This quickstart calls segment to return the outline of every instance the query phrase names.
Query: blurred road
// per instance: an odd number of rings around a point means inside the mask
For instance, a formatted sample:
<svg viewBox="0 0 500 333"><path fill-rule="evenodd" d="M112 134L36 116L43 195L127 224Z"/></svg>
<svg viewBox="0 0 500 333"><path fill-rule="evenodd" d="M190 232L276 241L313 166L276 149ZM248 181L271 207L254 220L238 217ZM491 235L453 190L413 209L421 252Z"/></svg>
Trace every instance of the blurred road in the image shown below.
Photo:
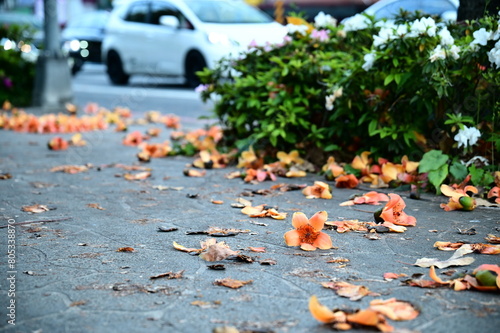
<svg viewBox="0 0 500 333"><path fill-rule="evenodd" d="M74 103L80 107L84 107L88 102L96 102L101 106L111 109L117 106L127 107L133 111L135 116L141 116L142 113L153 110L159 111L165 114L171 113L191 119L195 119L201 116L211 116L211 105L203 103L196 92L192 88L188 88L182 85L178 79L161 78L142 76L132 77L128 86L113 86L109 81L103 65L93 64L85 64L83 70L73 77L73 81Z"/></svg>

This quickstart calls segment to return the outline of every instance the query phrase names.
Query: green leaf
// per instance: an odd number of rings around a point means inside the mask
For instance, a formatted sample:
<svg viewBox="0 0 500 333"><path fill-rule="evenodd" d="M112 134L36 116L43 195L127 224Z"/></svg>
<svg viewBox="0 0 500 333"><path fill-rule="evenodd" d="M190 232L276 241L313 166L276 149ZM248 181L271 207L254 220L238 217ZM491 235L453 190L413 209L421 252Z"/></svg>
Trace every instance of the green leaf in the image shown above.
<svg viewBox="0 0 500 333"><path fill-rule="evenodd" d="M438 168L439 169L432 170L428 172L428 178L430 183L434 186L436 190L436 194L439 195L441 194L440 187L440 186L446 178L448 175L448 166L449 165L445 164Z"/></svg>
<svg viewBox="0 0 500 333"><path fill-rule="evenodd" d="M335 144L331 144L329 145L328 145L323 149L328 152L333 151L339 150L340 148L341 147Z"/></svg>
<svg viewBox="0 0 500 333"><path fill-rule="evenodd" d="M448 155L444 154L439 150L431 150L423 155L422 159L419 165L419 172L422 173L429 172L435 170L437 170L447 163L449 159Z"/></svg>
<svg viewBox="0 0 500 333"><path fill-rule="evenodd" d="M368 132L371 137L379 132L377 129L378 123L378 121L374 119L374 120L371 121L368 127Z"/></svg>
<svg viewBox="0 0 500 333"><path fill-rule="evenodd" d="M402 76L401 74L398 74L394 75L394 80L398 86L400 84Z"/></svg>
<svg viewBox="0 0 500 333"><path fill-rule="evenodd" d="M390 84L394 79L394 75L393 74L389 74L385 79L384 81L384 85L386 86Z"/></svg>
<svg viewBox="0 0 500 333"><path fill-rule="evenodd" d="M450 174L456 179L460 181L464 180L468 174L468 172L467 167L459 162L454 162L450 167Z"/></svg>

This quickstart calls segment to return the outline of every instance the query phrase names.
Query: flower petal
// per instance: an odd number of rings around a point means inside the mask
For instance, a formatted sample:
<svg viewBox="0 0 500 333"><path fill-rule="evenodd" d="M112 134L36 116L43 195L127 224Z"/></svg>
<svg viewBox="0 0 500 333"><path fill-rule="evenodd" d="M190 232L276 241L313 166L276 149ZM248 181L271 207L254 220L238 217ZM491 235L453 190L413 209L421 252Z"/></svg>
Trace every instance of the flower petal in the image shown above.
<svg viewBox="0 0 500 333"><path fill-rule="evenodd" d="M292 217L292 223L293 227L297 229L305 225L309 224L309 221L307 217L304 213L300 212L295 212Z"/></svg>
<svg viewBox="0 0 500 333"><path fill-rule="evenodd" d="M300 240L300 233L296 230L290 230L284 234L285 243L289 246L297 246L301 245Z"/></svg>
<svg viewBox="0 0 500 333"><path fill-rule="evenodd" d="M317 320L324 323L330 323L336 320L336 317L334 312L325 306L320 303L315 295L314 295L310 297L309 304L309 309L311 313L312 316Z"/></svg>
<svg viewBox="0 0 500 333"><path fill-rule="evenodd" d="M300 246L302 250L307 251L314 251L318 248L312 245L313 244L305 243L301 243Z"/></svg>
<svg viewBox="0 0 500 333"><path fill-rule="evenodd" d="M450 186L445 184L441 184L440 189L442 194L451 198L455 200L453 201L458 201L461 196L465 196L464 195L463 191L459 192L458 192Z"/></svg>
<svg viewBox="0 0 500 333"><path fill-rule="evenodd" d="M320 211L316 213L308 220L308 222L315 230L316 231L321 231L323 228L326 221L328 217L328 215L326 211Z"/></svg>
<svg viewBox="0 0 500 333"><path fill-rule="evenodd" d="M329 235L323 232L320 232L318 236L312 245L320 249L324 250L331 249L333 246L332 241Z"/></svg>

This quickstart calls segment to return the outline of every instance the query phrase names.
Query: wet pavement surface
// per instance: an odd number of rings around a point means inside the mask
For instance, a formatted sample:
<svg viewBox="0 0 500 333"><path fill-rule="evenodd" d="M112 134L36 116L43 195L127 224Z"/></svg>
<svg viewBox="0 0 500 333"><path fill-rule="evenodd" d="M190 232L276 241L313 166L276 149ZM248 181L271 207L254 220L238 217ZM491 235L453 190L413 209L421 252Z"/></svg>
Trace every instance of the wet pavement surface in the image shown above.
<svg viewBox="0 0 500 333"><path fill-rule="evenodd" d="M352 195L371 191L367 186L352 190L334 188L332 200L308 199L299 191L269 191L268 195L248 194L280 183L312 185L316 180L325 180L319 175L252 184L224 177L236 168L209 170L204 177L186 177L182 172L194 159L189 157L173 157L154 159L147 165L153 174L145 180L129 181L122 177L127 171L119 165L137 165L137 148L122 145L123 134L111 130L83 133L87 146L70 148L65 151L49 151L46 144L54 135L23 134L0 130L0 171L12 174L12 179L0 180L0 209L2 225L16 223L11 233L5 228L0 229L2 261L0 301L2 318L0 332L211 332L216 328L235 326L240 332L331 332L331 328L316 321L307 309L310 296L315 294L328 308L351 309L366 308L373 299L395 298L410 302L422 312L415 320L390 322L398 332L493 332L500 327L500 294L468 290L459 292L446 288L426 289L405 285L404 278L388 281L382 276L387 272L404 273L409 280L413 274L424 274L427 280L429 269L412 265L420 257L448 259L453 252L440 251L432 246L437 241L484 243L486 234L500 234L500 208L479 207L471 212L444 212L439 206L446 198L425 193L420 201L410 199L407 192L398 192L407 204L405 211L417 218L417 225L401 233L381 233L378 240L369 240L364 233L349 232L341 234L332 229L326 230L333 240L334 249L309 252L285 245L283 236L290 229L293 212L302 211L309 217L318 211L326 210L329 221L348 219L372 221L377 206L338 206ZM212 237L194 232L206 230L210 227L231 228L248 231L229 237L217 237L236 251L253 259L251 263L229 258L216 262L207 262L197 255L176 250L173 241L189 248L200 248L200 242ZM358 301L351 301L320 285L329 281L344 281L366 287L381 296L367 296ZM232 206L239 198L250 200L253 206L266 204L288 214L287 219L251 218ZM481 264L500 264L498 255L472 254L474 264L440 270L470 271ZM92 164L88 171L75 174L50 171L55 166ZM251 282L238 289L216 285L214 281L229 278ZM15 263L7 265L8 234L15 234ZM22 207L35 204L45 205L48 211L36 214L22 211ZM15 326L8 323L9 305L15 299ZM456 230L474 227L476 235L461 235ZM248 247L265 247L265 253L251 252ZM156 143L169 138L166 129ZM214 269L213 264L223 264L224 270ZM119 252L129 246L134 252ZM15 295L8 293L14 282ZM168 272L164 278L150 278ZM130 128L145 131L147 126ZM46 223L19 223L41 220Z"/></svg>

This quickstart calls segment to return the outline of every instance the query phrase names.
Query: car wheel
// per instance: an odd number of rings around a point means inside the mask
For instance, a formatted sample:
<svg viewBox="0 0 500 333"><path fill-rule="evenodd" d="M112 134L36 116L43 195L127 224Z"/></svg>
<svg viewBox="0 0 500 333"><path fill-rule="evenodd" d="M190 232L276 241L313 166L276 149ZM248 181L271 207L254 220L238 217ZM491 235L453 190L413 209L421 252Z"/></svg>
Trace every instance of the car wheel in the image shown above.
<svg viewBox="0 0 500 333"><path fill-rule="evenodd" d="M73 63L71 67L71 74L74 75L75 75L82 69L84 61L82 59L78 58L73 58Z"/></svg>
<svg viewBox="0 0 500 333"><path fill-rule="evenodd" d="M106 63L107 67L107 73L110 80L113 84L118 85L125 85L128 83L130 75L127 74L123 69L123 65L120 56L114 51L110 51L108 54Z"/></svg>
<svg viewBox="0 0 500 333"><path fill-rule="evenodd" d="M185 63L185 72L186 84L190 87L197 87L200 83L200 79L195 72L203 70L206 66L206 62L203 56L199 52L193 51L187 55Z"/></svg>

